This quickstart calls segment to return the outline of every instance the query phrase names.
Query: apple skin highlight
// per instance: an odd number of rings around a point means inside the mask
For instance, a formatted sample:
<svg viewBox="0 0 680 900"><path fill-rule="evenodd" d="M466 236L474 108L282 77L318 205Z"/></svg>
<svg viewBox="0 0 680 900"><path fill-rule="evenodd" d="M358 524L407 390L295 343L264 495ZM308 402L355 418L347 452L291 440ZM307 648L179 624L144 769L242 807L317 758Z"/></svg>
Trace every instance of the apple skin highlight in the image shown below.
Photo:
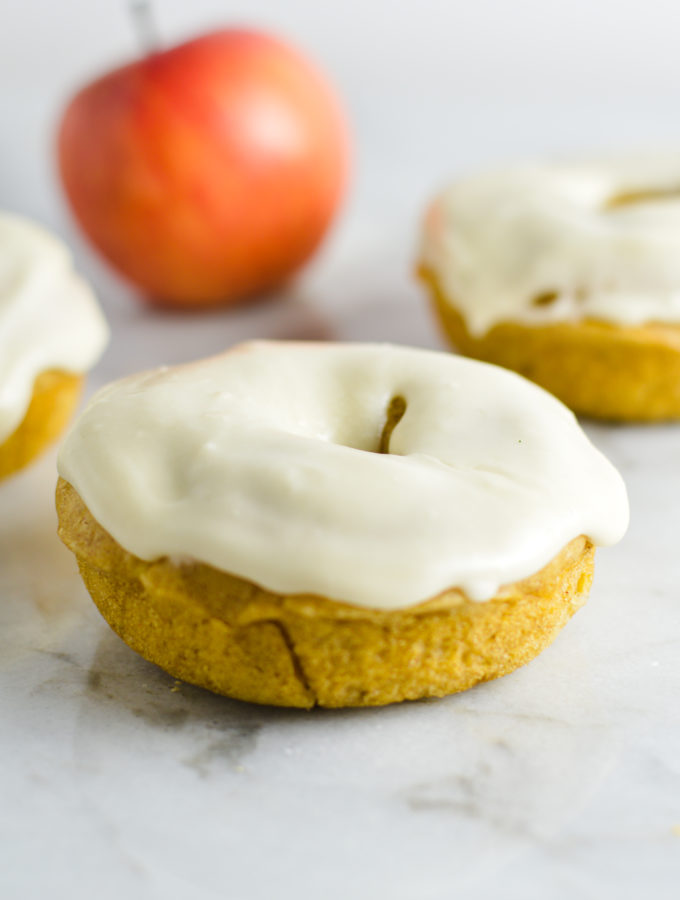
<svg viewBox="0 0 680 900"><path fill-rule="evenodd" d="M152 54L101 77L76 94L65 110L58 133L59 167L63 186L77 220L98 251L152 303L178 307L223 306L239 302L283 283L314 253L336 212L346 185L349 159L348 131L339 103L323 77L301 54L277 39L251 31L228 29L200 37L171 49Z"/></svg>

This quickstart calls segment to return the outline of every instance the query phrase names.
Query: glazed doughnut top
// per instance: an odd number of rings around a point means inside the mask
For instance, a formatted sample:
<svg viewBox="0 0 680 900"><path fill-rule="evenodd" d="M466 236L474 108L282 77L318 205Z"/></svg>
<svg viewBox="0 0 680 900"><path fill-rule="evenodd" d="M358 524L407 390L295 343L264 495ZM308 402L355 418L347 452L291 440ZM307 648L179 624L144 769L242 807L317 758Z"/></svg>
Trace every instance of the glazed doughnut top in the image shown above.
<svg viewBox="0 0 680 900"><path fill-rule="evenodd" d="M522 165L461 180L436 197L425 220L420 261L436 275L445 295L463 316L469 332L478 338L499 322L515 321L532 324L598 319L621 325L636 325L653 322L680 324L680 153L647 155L569 164Z"/></svg>
<svg viewBox="0 0 680 900"><path fill-rule="evenodd" d="M27 220L14 215L0 213L0 443L15 430L23 418L29 405L36 377L44 371L57 370L77 374L86 372L101 355L108 339L108 330L90 287L73 271L70 253L65 245L42 228Z"/></svg>
<svg viewBox="0 0 680 900"><path fill-rule="evenodd" d="M61 446L59 474L75 488L97 521L128 551L145 560L168 556L178 561L199 560L281 594L314 594L364 607L391 609L417 604L449 588L460 587L474 600L490 599L501 585L534 574L575 537L585 533L597 544L616 543L627 527L628 511L625 487L616 470L590 443L570 412L549 394L519 376L496 367L437 352L384 345L253 342L204 361L132 376L106 387L94 397Z"/></svg>

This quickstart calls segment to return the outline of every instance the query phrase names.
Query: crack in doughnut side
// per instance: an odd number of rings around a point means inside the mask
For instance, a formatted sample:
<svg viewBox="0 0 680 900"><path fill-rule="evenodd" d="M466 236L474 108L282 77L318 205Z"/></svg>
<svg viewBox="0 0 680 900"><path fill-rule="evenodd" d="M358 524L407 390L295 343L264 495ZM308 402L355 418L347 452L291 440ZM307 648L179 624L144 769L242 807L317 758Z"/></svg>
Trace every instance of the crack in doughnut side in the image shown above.
<svg viewBox="0 0 680 900"><path fill-rule="evenodd" d="M393 431L402 419L406 411L407 405L405 398L399 395L392 397L387 407L385 421L381 434L377 453L389 454L389 444Z"/></svg>
<svg viewBox="0 0 680 900"><path fill-rule="evenodd" d="M266 623L273 625L279 632L288 652L295 676L304 690L310 697L312 702L310 706L317 706L318 704L316 693L312 687L308 679L301 661L298 655L293 641L286 627L280 620L272 619L261 619L258 624Z"/></svg>

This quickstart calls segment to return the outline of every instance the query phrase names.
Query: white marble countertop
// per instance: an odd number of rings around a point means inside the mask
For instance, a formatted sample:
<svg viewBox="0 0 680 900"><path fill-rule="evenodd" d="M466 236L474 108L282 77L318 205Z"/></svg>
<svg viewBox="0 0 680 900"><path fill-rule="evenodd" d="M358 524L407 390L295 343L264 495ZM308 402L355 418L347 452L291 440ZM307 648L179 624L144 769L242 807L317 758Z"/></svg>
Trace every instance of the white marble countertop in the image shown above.
<svg viewBox="0 0 680 900"><path fill-rule="evenodd" d="M622 471L631 495L632 527L619 547L598 552L592 598L536 661L505 678L443 700L359 711L288 711L244 705L177 683L128 649L101 620L79 579L74 560L55 537L54 452L0 487L0 897L9 900L118 900L498 900L632 900L680 897L680 426L623 428L589 424L591 436ZM89 382L89 389L138 368L201 357L249 336L390 341L441 347L411 268L416 219L430 190L449 172L529 153L680 140L676 88L680 71L669 5L659 0L640 3L642 19L612 0L597 4L573 0L557 47L544 3L529 2L538 36L514 24L513 4L485 2L461 16L459 5L425 1L419 19L387 0L348 5L367 19L360 30L343 4L252 2L252 16L317 47L346 97L354 123L357 154L354 187L343 218L325 252L294 288L256 307L208 316L165 316L145 309L92 258L71 227L59 201L46 149L59 97L97 61L127 54L115 4L97 4L96 23L85 0L32 1L15 6L0 35L0 116L3 132L0 204L35 216L63 233L97 289L113 328L114 342ZM225 17L218 0L158 0L169 34L187 30L190 16ZM387 15L380 67L374 64L371 35ZM26 38L39 12L42 25L32 52ZM76 6L80 38L68 42Z"/></svg>

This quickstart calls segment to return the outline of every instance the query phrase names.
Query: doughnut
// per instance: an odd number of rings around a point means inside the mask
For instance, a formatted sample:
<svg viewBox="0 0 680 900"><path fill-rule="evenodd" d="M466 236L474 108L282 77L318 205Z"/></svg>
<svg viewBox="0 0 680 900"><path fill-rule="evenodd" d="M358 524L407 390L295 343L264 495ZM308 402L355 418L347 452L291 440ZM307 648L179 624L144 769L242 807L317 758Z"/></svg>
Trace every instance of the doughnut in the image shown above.
<svg viewBox="0 0 680 900"><path fill-rule="evenodd" d="M626 490L617 471L588 440L570 411L544 390L507 370L443 353L388 345L262 342L248 343L206 360L131 376L100 390L68 433L59 452L57 498L60 538L75 554L85 584L103 617L131 648L175 677L244 701L306 708L374 705L448 694L507 673L537 656L585 600L592 580L594 546L615 544L628 526Z"/></svg>
<svg viewBox="0 0 680 900"><path fill-rule="evenodd" d="M418 268L446 337L462 354L510 368L545 387L578 414L620 421L655 421L680 418L680 154L642 156L567 164L526 164L462 179L441 192L431 203L423 226Z"/></svg>
<svg viewBox="0 0 680 900"><path fill-rule="evenodd" d="M38 225L16 216L0 212L0 479L24 467L61 433L77 407L85 372L99 359L108 338L107 328L90 288L73 270L71 258L66 246Z"/></svg>

